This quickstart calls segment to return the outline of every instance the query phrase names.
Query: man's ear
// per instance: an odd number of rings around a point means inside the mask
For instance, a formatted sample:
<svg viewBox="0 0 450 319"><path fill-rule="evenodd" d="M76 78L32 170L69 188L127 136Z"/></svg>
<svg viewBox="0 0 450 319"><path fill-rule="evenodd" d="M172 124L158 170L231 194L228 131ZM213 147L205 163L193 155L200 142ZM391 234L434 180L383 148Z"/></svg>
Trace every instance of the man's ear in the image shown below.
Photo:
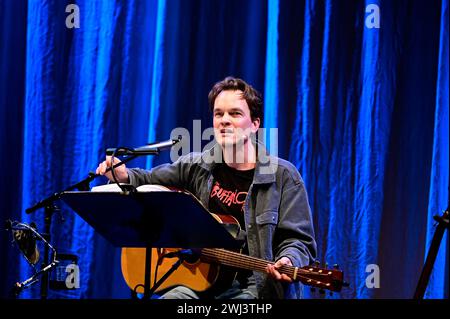
<svg viewBox="0 0 450 319"><path fill-rule="evenodd" d="M258 130L261 124L260 122L260 118L256 118L256 119L252 121L254 128L254 132L252 133L256 133Z"/></svg>

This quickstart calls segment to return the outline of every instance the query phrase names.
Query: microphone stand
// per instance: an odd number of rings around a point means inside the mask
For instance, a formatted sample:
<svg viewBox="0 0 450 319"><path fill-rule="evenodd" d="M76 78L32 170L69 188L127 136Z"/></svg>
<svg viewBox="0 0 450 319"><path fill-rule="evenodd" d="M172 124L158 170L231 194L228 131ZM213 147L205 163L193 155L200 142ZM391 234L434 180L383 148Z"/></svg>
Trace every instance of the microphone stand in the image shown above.
<svg viewBox="0 0 450 319"><path fill-rule="evenodd" d="M428 253L424 266L417 285L415 293L413 299L423 299L433 268L434 263L438 253L439 249L445 230L449 228L449 210L447 209L442 216L434 216L434 220L438 221L438 225L435 231Z"/></svg>
<svg viewBox="0 0 450 319"><path fill-rule="evenodd" d="M195 256L194 252L190 249L186 249L188 250L183 250L173 253L169 253L162 256L162 258L168 258L177 257L178 259L171 267L158 281L154 283L153 287L151 289L149 288L143 287L150 290L146 291L145 289L144 296L144 300L148 294L150 298L154 293L169 276L186 260L190 260L188 259L193 257L192 256L196 257Z"/></svg>
<svg viewBox="0 0 450 319"><path fill-rule="evenodd" d="M43 282L48 279L43 279L48 277L48 272L57 265L58 261L56 260L55 260L48 265L31 276L31 277L24 281L20 283L16 283L13 288L14 294L17 297L22 291L23 290L29 287L35 283L39 281L38 276L42 274L42 278Z"/></svg>
<svg viewBox="0 0 450 319"><path fill-rule="evenodd" d="M425 263L423 267L422 272L419 279L413 299L423 299L433 268L435 260L439 251L440 244L446 229L448 230L449 226L450 195L450 181L449 183L448 203L446 211L445 210L441 217L437 215L433 217L438 223L434 234L430 246Z"/></svg>
<svg viewBox="0 0 450 319"><path fill-rule="evenodd" d="M51 237L50 234L52 217L55 212L61 210L53 203L60 199L65 192L76 190L83 191L90 191L90 183L96 178L103 175L98 175L92 172L89 172L88 176L84 179L68 187L62 191L56 193L40 201L31 207L25 210L27 214L30 214L41 208L44 208L44 232L42 237L45 238L45 241L50 242ZM167 141L158 143L153 143L146 146L134 149L130 149L122 147L118 148L108 148L106 151L107 155L125 155L128 156L120 162L106 169L105 173L112 172L114 175L114 169L134 159L139 156L148 155L159 155L161 150L174 145L181 141L182 137L180 134L177 139L171 139ZM41 285L41 299L46 299L48 294L48 287L49 281L48 272L53 266L44 271L45 268L40 271L35 275L43 273ZM43 266L48 262L49 252L48 246L46 244L44 249ZM37 281L32 277L25 284L30 285ZM151 255L150 251L147 247L147 255ZM147 256L146 259L151 258Z"/></svg>

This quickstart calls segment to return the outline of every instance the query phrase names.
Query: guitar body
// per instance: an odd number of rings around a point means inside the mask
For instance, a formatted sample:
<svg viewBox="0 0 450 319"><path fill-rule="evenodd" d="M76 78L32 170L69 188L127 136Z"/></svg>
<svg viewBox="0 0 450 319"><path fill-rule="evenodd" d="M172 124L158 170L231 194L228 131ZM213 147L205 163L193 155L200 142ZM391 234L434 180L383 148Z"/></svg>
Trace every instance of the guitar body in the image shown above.
<svg viewBox="0 0 450 319"><path fill-rule="evenodd" d="M157 292L176 286L183 285L188 287L196 291L204 291L210 288L217 279L219 274L219 270L220 266L201 262L200 259L193 262L184 261L161 285L156 291ZM121 257L122 273L127 284L133 291L136 286L136 293L144 293L143 285L145 277L145 266L146 248L123 248ZM153 248L151 250L152 255L151 260L151 287L153 286L156 273L156 281L162 278L177 260L173 258L160 258L163 254L180 250L179 248L167 248L163 249Z"/></svg>
<svg viewBox="0 0 450 319"><path fill-rule="evenodd" d="M176 270L157 288L155 292L160 292L180 285L188 287L193 290L199 292L217 288L232 282L236 275L236 271L232 271L229 267L207 262L200 255L185 259ZM121 264L122 274L129 288L138 293L144 293L146 248L122 248L121 259ZM151 248L151 255L150 288L158 281L169 271L173 264L177 262L179 258L170 258L164 257L165 254L179 251L183 248ZM229 229L238 231L240 228L238 221L230 215L222 215L212 214L217 221L228 226L233 226Z"/></svg>

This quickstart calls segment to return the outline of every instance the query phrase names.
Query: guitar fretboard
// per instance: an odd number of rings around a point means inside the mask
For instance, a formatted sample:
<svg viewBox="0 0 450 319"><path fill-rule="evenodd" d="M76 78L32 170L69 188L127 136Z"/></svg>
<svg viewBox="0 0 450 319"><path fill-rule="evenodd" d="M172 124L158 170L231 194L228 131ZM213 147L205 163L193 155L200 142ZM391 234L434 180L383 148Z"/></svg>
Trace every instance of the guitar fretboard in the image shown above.
<svg viewBox="0 0 450 319"><path fill-rule="evenodd" d="M309 266L300 268L288 265L283 265L277 270L281 273L286 275L295 281L299 280L304 284L323 288L335 291L340 291L342 284L342 272L335 270L315 268ZM216 248L205 248L201 250L202 258L211 263L216 263L236 268L244 269L262 272L266 272L266 265L275 263L266 260L242 254L237 252Z"/></svg>
<svg viewBox="0 0 450 319"><path fill-rule="evenodd" d="M265 272L266 264L274 264L273 262L269 262L263 259L258 258L245 255L235 252L222 249L205 248L201 250L202 252L202 256L206 257L209 261L233 267L244 269L257 271L261 272ZM295 274L296 268L288 265L284 265L279 268L279 272L287 275L291 278L295 278L297 274ZM299 274L305 270L297 268L297 273Z"/></svg>

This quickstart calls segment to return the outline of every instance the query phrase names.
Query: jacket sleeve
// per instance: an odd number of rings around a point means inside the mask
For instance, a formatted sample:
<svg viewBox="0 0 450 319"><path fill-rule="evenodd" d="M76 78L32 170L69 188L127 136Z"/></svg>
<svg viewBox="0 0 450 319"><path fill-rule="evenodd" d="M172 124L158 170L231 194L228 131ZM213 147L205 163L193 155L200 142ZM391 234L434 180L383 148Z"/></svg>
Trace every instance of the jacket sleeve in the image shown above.
<svg viewBox="0 0 450 319"><path fill-rule="evenodd" d="M192 154L188 154L179 158L178 160L170 164L164 164L157 166L150 170L146 170L138 168L127 169L130 184L136 187L146 184L157 184L181 188L188 188L189 174L193 159Z"/></svg>
<svg viewBox="0 0 450 319"><path fill-rule="evenodd" d="M291 184L283 191L281 199L278 225L274 237L274 246L275 260L285 257L289 258L294 266L301 267L310 264L316 257L317 249L314 237L314 232L312 218L305 187L303 181Z"/></svg>

